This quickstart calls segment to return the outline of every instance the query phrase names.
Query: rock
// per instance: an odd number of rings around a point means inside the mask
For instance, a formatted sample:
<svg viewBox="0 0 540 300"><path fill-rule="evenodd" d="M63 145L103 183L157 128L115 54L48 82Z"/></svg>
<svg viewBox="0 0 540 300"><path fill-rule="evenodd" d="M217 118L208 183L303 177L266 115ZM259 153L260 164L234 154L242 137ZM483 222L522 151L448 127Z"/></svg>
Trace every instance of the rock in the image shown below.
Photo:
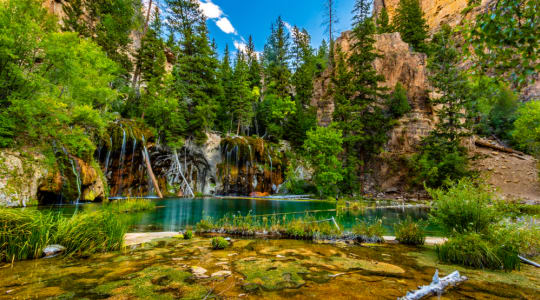
<svg viewBox="0 0 540 300"><path fill-rule="evenodd" d="M66 250L66 248L64 246L60 245L49 245L43 249L44 258L51 258L59 255L65 252Z"/></svg>
<svg viewBox="0 0 540 300"><path fill-rule="evenodd" d="M191 269L191 271L195 277L200 279L204 278L208 278L210 276L206 275L207 271L207 270L201 267L197 266L192 266Z"/></svg>
<svg viewBox="0 0 540 300"><path fill-rule="evenodd" d="M212 273L211 276L212 277L227 277L232 275L231 271L223 270L225 271L220 271Z"/></svg>

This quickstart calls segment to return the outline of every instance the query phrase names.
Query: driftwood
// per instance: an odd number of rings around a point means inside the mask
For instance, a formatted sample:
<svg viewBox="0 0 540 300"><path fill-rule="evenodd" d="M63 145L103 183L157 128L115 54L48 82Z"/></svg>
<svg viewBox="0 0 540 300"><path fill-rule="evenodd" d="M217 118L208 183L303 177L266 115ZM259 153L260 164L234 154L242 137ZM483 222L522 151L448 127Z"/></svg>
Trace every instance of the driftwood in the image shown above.
<svg viewBox="0 0 540 300"><path fill-rule="evenodd" d="M156 178L152 170L151 164L148 156L146 155L148 155L144 149L142 152L146 165L149 176L150 177L155 189L158 196L161 200L163 197L163 196L161 192Z"/></svg>
<svg viewBox="0 0 540 300"><path fill-rule="evenodd" d="M506 147L495 145L483 140L475 140L475 145L481 147L488 148L501 152L515 154L522 156L525 156L525 154L521 152Z"/></svg>
<svg viewBox="0 0 540 300"><path fill-rule="evenodd" d="M444 292L446 288L450 286L454 286L467 280L468 278L460 275L458 271L455 271L449 275L440 279L438 275L438 270L436 270L431 284L427 286L422 286L417 290L413 292L408 292L406 296L398 299L403 300L417 300L433 295L440 295Z"/></svg>
<svg viewBox="0 0 540 300"><path fill-rule="evenodd" d="M540 264L537 263L533 261L527 259L523 257L518 255L518 256L520 259L522 261L527 264L534 266L538 268L540 268Z"/></svg>

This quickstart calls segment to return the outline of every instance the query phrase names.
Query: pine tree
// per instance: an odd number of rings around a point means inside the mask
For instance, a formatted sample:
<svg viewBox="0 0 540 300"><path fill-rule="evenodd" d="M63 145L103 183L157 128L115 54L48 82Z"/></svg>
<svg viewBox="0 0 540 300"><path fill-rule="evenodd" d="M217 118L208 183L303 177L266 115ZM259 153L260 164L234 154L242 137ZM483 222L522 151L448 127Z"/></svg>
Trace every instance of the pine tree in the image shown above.
<svg viewBox="0 0 540 300"><path fill-rule="evenodd" d="M277 95L278 97L285 98L289 96L289 91L291 72L289 68L290 58L290 36L287 30L284 22L281 17L279 17L275 24L272 24L271 31L271 35L265 47L264 53L265 81L267 93Z"/></svg>
<svg viewBox="0 0 540 300"><path fill-rule="evenodd" d="M248 63L249 70L249 74L250 88L252 89L256 87L260 87L261 83L261 64L260 66L258 55L256 51L252 36L250 35L248 39L248 42L246 54Z"/></svg>
<svg viewBox="0 0 540 300"><path fill-rule="evenodd" d="M387 7L383 7L377 19L377 30L379 34L392 32L393 30L391 25L390 24L388 12L386 8Z"/></svg>
<svg viewBox="0 0 540 300"><path fill-rule="evenodd" d="M403 40L408 43L417 51L422 52L427 52L425 41L428 36L428 28L419 0L400 0L398 8L396 10L396 14L393 20L393 28L400 33Z"/></svg>
<svg viewBox="0 0 540 300"><path fill-rule="evenodd" d="M171 13L168 18L171 29L180 35L178 60L173 69L174 83L178 94L187 107L188 125L188 134L193 136L199 143L206 140L206 131L214 127L216 105L219 95L219 85L217 74L218 62L209 41L206 20L199 9L199 3L194 0L167 0Z"/></svg>
<svg viewBox="0 0 540 300"><path fill-rule="evenodd" d="M249 72L249 68L246 56L242 51L237 51L235 62L235 67L233 77L233 91L231 101L231 109L237 124L237 134L240 134L240 130L250 126L254 114L253 111L253 96L250 89Z"/></svg>
<svg viewBox="0 0 540 300"><path fill-rule="evenodd" d="M388 122L377 102L383 95L384 88L380 87L379 83L384 81L384 77L378 75L373 67L373 61L381 56L375 52L374 43L375 26L370 16L371 3L366 0L356 0L355 7L354 27L353 31L354 41L352 47L352 53L348 59L338 46L336 50L337 58L333 78L333 86L332 90L335 106L334 119L338 128L343 131L345 178L343 184L343 190L349 193L353 193L358 190L359 177L365 172L365 165L372 156L378 154L386 140L386 132L388 128Z"/></svg>

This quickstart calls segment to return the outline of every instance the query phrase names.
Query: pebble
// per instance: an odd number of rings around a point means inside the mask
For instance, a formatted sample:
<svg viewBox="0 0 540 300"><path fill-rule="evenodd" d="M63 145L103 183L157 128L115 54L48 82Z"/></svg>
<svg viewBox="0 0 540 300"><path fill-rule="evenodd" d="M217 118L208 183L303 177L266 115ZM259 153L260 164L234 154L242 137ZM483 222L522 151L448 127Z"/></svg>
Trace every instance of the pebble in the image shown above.
<svg viewBox="0 0 540 300"><path fill-rule="evenodd" d="M210 276L206 275L207 270L201 267L196 266L192 266L191 269L192 272L195 277L200 278L207 278Z"/></svg>
<svg viewBox="0 0 540 300"><path fill-rule="evenodd" d="M227 277L231 275L232 274L231 271L223 270L225 271L220 271L212 273L211 276L212 277Z"/></svg>

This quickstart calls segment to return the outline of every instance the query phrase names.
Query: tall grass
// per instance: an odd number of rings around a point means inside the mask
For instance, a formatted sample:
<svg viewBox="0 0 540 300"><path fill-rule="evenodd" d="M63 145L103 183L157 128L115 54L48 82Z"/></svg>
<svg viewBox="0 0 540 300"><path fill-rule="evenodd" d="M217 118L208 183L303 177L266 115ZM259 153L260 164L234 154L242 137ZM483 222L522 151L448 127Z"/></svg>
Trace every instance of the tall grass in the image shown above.
<svg viewBox="0 0 540 300"><path fill-rule="evenodd" d="M43 213L33 210L27 210L4 208L0 208L0 261L24 260L30 258L39 257L43 248L53 241L56 232L58 216L51 213Z"/></svg>
<svg viewBox="0 0 540 300"><path fill-rule="evenodd" d="M24 260L41 257L43 249L49 244L60 244L66 247L66 254L76 255L118 250L122 247L123 239L127 229L127 224L121 220L120 215L108 210L103 210L91 212L81 212L69 218L56 214L25 209L0 208L0 261Z"/></svg>
<svg viewBox="0 0 540 300"><path fill-rule="evenodd" d="M118 213L127 213L140 212L145 211L154 210L156 206L155 202L149 199L137 198L126 198L128 199L115 201L104 205L104 208L112 211Z"/></svg>
<svg viewBox="0 0 540 300"><path fill-rule="evenodd" d="M394 226L396 238L401 244L412 245L424 245L426 236L424 226L421 222L417 222L413 221L409 215L405 221L397 223Z"/></svg>

